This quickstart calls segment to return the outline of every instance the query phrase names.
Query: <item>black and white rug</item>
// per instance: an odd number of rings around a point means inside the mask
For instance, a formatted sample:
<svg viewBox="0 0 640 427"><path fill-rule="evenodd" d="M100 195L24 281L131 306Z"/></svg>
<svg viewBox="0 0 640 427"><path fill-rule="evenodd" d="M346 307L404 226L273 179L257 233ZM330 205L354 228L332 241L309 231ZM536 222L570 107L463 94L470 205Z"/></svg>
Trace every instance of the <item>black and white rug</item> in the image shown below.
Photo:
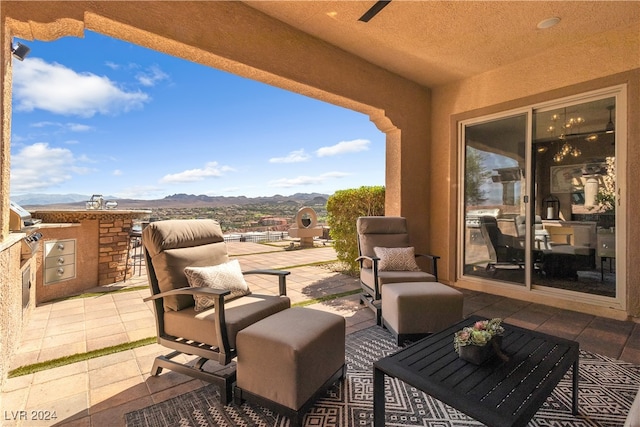
<svg viewBox="0 0 640 427"><path fill-rule="evenodd" d="M568 427L619 427L623 425L640 384L640 367L596 354L581 351L579 371L580 377L579 410L581 415L573 416L571 410L572 383L570 373L562 380L528 426L537 427L559 426ZM373 396L372 365L374 361L398 350L391 336L386 330L375 326L346 336L347 379L342 384L333 386L305 416L305 426L322 427L356 427L373 425ZM284 427L289 425L288 419L259 406L246 403L240 406L232 404L226 406L220 405L218 389L213 384L125 415L126 427L204 427L208 426L233 427ZM386 426L470 427L483 425L473 419L414 388L400 381L387 378Z"/></svg>

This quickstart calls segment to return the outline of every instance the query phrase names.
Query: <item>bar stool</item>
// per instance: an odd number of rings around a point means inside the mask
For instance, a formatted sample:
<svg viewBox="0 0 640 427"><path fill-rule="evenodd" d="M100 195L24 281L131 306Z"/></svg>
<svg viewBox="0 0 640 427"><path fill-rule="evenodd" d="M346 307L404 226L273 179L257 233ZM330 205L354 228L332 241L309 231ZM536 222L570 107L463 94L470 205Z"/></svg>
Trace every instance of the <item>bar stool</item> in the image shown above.
<svg viewBox="0 0 640 427"><path fill-rule="evenodd" d="M133 268L132 275L135 275L136 267L138 268L138 275L141 275L142 271L142 267L144 260L141 238L143 229L133 226L129 233L128 249L125 267L124 280L126 282L130 264Z"/></svg>

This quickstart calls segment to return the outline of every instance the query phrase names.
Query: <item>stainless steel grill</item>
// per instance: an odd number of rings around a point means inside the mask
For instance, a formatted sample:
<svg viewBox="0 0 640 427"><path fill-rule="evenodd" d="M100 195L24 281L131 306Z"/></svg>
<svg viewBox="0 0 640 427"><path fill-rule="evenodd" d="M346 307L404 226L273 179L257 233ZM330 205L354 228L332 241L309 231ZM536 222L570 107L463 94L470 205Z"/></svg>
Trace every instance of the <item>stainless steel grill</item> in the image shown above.
<svg viewBox="0 0 640 427"><path fill-rule="evenodd" d="M42 220L34 219L32 218L29 212L14 202L10 202L10 232L25 233L25 237L22 239L21 246L21 260L23 261L32 257L37 251L40 245L40 242L43 236L38 230L37 224L39 224Z"/></svg>

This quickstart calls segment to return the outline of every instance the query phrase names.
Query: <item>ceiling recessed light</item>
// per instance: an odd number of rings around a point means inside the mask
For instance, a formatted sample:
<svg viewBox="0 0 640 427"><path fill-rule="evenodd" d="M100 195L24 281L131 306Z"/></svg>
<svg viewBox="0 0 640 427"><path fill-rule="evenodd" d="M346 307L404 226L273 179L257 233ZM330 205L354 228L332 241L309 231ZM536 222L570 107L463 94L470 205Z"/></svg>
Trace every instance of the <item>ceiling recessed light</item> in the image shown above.
<svg viewBox="0 0 640 427"><path fill-rule="evenodd" d="M537 28L540 29L547 29L552 27L559 23L561 19L558 17L553 17L541 21L537 24Z"/></svg>

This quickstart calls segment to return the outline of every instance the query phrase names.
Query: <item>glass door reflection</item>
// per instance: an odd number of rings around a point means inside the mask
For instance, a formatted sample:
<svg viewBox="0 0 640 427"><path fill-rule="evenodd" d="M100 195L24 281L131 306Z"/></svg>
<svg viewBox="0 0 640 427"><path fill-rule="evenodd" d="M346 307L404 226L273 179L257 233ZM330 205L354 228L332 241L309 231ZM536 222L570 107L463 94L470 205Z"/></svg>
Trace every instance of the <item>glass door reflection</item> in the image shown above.
<svg viewBox="0 0 640 427"><path fill-rule="evenodd" d="M523 212L522 193L527 183L524 176L527 127L527 114L521 114L513 116L465 126L464 131L465 156L464 161L464 210L465 216L464 233L464 261L463 274L525 285L525 241L524 230L517 230L515 219Z"/></svg>
<svg viewBox="0 0 640 427"><path fill-rule="evenodd" d="M533 161L534 208L537 217L541 218L542 227L548 242L544 249L541 273L532 276L532 284L547 287L609 297L616 297L615 248L615 228L616 216L615 119L616 97L606 97L601 99L537 111L533 115L534 120L532 157ZM552 210L551 200L556 204Z"/></svg>

